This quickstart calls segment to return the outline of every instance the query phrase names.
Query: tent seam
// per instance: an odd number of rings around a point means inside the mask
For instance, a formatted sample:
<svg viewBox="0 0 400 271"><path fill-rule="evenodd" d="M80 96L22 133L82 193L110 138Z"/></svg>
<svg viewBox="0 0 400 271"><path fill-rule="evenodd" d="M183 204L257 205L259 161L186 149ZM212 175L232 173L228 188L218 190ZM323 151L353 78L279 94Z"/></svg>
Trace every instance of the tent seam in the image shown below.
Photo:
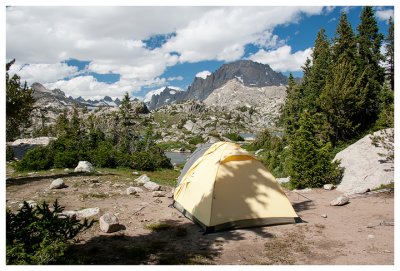
<svg viewBox="0 0 400 271"><path fill-rule="evenodd" d="M215 186L217 182L217 178L219 170L221 163L222 156L223 154L230 144L227 142L223 145L225 145L225 147L221 153L221 156L219 158L218 164L216 172L214 179L215 180L213 186L212 193L211 206L209 222L209 225L211 225L211 221L213 212L213 208L214 196Z"/></svg>

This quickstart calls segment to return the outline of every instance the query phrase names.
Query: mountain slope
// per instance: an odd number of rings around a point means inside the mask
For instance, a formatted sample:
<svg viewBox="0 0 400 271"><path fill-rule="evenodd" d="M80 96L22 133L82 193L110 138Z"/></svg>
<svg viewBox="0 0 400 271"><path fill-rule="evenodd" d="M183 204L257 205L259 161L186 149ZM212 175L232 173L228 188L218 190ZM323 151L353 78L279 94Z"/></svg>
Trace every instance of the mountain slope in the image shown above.
<svg viewBox="0 0 400 271"><path fill-rule="evenodd" d="M202 100L206 99L214 90L220 88L232 79L236 79L241 82L244 86L251 87L281 86L287 84L288 80L285 76L272 70L269 65L265 65L248 60L242 60L222 65L219 69L204 79L202 78L196 77L192 83L188 88L187 91L175 93L171 95L166 92L162 92L163 95L153 95L150 101L149 106L150 110L166 104L173 103L177 101L187 100L191 99Z"/></svg>

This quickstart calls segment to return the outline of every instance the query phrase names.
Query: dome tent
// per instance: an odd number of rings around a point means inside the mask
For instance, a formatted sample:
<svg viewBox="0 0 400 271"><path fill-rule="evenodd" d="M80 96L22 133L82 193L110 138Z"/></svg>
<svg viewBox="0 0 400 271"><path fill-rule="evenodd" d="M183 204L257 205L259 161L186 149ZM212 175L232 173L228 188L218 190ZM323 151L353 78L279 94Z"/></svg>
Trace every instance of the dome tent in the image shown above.
<svg viewBox="0 0 400 271"><path fill-rule="evenodd" d="M196 150L186 163L179 178L174 194L174 201L173 206L190 219L196 222L208 232L239 228L279 224L295 223L298 217L284 192L270 172L252 155L235 144L227 142L218 142L214 144L203 145Z"/></svg>

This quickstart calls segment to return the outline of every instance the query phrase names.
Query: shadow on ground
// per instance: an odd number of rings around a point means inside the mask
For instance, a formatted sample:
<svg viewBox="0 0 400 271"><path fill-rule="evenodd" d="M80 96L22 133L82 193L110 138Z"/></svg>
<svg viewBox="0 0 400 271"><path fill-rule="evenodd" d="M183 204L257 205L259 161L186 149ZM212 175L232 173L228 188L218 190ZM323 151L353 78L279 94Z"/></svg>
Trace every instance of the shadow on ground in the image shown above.
<svg viewBox="0 0 400 271"><path fill-rule="evenodd" d="M28 176L20 177L8 178L6 181L6 187L22 185L29 183L51 179L63 178L72 177L78 177L85 176L89 177L106 176L112 176L117 174L107 173L93 173L69 172L65 172L67 173L62 173L46 175L34 176Z"/></svg>
<svg viewBox="0 0 400 271"><path fill-rule="evenodd" d="M193 264L201 265L206 264L213 264L213 260L218 256L222 250L224 242L244 240L244 233L239 231L232 230L204 235L200 227L192 223L184 223L173 220L165 220L161 222L170 226L162 230L156 230L149 233L136 236L126 236L122 232L111 234L104 234L93 237L84 243L80 244L74 244L71 248L70 255L79 259L79 264L96 265L137 265L141 264L150 265L164 265ZM265 231L265 228L253 228L245 230L252 231L264 238L273 238L273 235Z"/></svg>

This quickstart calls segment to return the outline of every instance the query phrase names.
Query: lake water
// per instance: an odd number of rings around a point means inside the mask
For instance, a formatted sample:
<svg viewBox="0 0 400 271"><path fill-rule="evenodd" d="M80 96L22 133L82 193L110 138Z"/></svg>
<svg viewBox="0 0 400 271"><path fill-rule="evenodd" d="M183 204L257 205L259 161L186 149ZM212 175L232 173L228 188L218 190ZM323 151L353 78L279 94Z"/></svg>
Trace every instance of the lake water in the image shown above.
<svg viewBox="0 0 400 271"><path fill-rule="evenodd" d="M166 151L165 154L169 159L170 157L171 162L175 164L179 164L184 163L186 162L188 157L192 154L191 153L177 152L170 152Z"/></svg>

